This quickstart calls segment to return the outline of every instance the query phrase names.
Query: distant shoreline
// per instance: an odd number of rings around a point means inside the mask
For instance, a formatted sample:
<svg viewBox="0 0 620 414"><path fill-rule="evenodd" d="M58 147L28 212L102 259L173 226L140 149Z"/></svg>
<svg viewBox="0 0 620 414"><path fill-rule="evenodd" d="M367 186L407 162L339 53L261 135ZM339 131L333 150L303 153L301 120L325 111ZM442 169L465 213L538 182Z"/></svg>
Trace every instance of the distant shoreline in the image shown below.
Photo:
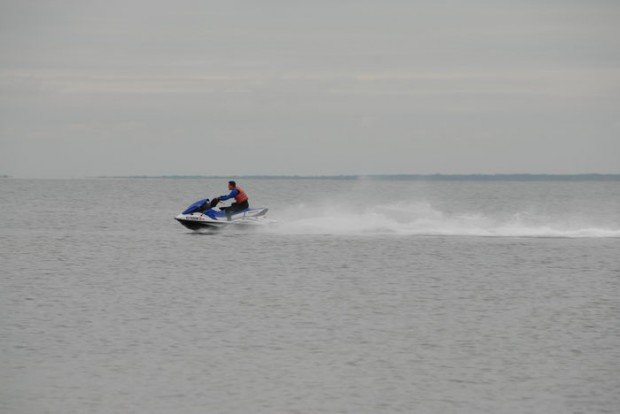
<svg viewBox="0 0 620 414"><path fill-rule="evenodd" d="M382 174L360 175L239 175L226 176L222 175L170 175L150 176L146 175L136 176L101 176L92 178L105 179L252 179L271 180L286 179L315 180L319 179L328 180L392 180L415 181L574 181L620 181L620 174L604 174L592 173L590 174Z"/></svg>
<svg viewBox="0 0 620 414"><path fill-rule="evenodd" d="M380 174L358 175L229 175L140 175L118 176L99 176L64 178L37 178L17 177L6 175L0 175L0 179L33 180L111 180L116 179L145 180L158 179L177 180L200 179L216 179L227 180L231 179L244 180L250 179L257 180L373 180L379 181L383 180L420 181L620 181L620 174L611 174L589 173L587 174Z"/></svg>

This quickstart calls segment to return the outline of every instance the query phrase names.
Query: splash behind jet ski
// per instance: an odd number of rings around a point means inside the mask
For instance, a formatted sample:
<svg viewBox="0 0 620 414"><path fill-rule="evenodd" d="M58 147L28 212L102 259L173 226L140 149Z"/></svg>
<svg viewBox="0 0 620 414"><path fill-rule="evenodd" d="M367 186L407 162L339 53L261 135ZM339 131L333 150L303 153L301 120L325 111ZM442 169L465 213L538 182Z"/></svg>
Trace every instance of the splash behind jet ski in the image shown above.
<svg viewBox="0 0 620 414"><path fill-rule="evenodd" d="M199 200L189 206L181 213L174 218L187 228L193 230L221 228L230 225L237 224L255 224L259 220L264 217L268 210L267 208L250 208L235 212L229 212L224 208L216 208L219 200L216 198L212 200L206 199Z"/></svg>

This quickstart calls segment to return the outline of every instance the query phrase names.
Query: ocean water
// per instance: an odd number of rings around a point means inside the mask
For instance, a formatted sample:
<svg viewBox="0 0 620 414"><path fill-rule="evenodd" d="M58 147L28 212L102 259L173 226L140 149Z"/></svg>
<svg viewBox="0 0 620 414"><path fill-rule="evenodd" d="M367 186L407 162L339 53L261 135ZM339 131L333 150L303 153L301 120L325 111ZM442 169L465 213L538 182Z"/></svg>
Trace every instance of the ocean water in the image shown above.
<svg viewBox="0 0 620 414"><path fill-rule="evenodd" d="M255 206L269 207L269 224L197 234L182 227L172 218L193 201L225 192L225 179L174 179L0 180L0 413L217 413L429 413L579 413L620 411L620 180L422 180L361 178L357 179L239 179Z"/></svg>

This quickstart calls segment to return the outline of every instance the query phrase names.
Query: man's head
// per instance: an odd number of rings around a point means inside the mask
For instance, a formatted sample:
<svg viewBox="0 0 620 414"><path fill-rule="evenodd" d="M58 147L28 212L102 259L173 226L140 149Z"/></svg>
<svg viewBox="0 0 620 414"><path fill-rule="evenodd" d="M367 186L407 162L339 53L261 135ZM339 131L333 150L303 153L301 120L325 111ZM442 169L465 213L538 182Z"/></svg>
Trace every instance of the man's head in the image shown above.
<svg viewBox="0 0 620 414"><path fill-rule="evenodd" d="M228 184L228 189L232 191L232 190L236 188L236 182L234 181L229 181Z"/></svg>

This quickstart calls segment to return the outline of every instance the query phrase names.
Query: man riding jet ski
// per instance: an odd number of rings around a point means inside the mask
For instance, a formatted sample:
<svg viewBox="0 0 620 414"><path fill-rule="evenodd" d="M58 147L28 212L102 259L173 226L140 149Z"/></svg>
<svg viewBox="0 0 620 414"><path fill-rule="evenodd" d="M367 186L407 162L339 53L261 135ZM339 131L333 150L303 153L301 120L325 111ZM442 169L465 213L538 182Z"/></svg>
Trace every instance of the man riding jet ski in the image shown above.
<svg viewBox="0 0 620 414"><path fill-rule="evenodd" d="M244 190L240 187L237 187L236 181L228 181L228 188L230 192L228 195L223 195L216 198L212 201L212 206L215 207L218 202L227 200L233 198L236 200L231 206L219 208L225 211L229 215L249 208L248 197Z"/></svg>
<svg viewBox="0 0 620 414"><path fill-rule="evenodd" d="M248 197L244 190L237 186L234 181L230 181L228 187L231 192L227 195L217 197L212 200L207 199L199 200L191 205L174 219L178 221L187 228L194 230L205 228L215 228L224 226L230 224L246 224L258 221L258 219L266 214L268 208L249 208ZM230 206L216 209L217 204L221 201L230 199L235 198L235 202Z"/></svg>

